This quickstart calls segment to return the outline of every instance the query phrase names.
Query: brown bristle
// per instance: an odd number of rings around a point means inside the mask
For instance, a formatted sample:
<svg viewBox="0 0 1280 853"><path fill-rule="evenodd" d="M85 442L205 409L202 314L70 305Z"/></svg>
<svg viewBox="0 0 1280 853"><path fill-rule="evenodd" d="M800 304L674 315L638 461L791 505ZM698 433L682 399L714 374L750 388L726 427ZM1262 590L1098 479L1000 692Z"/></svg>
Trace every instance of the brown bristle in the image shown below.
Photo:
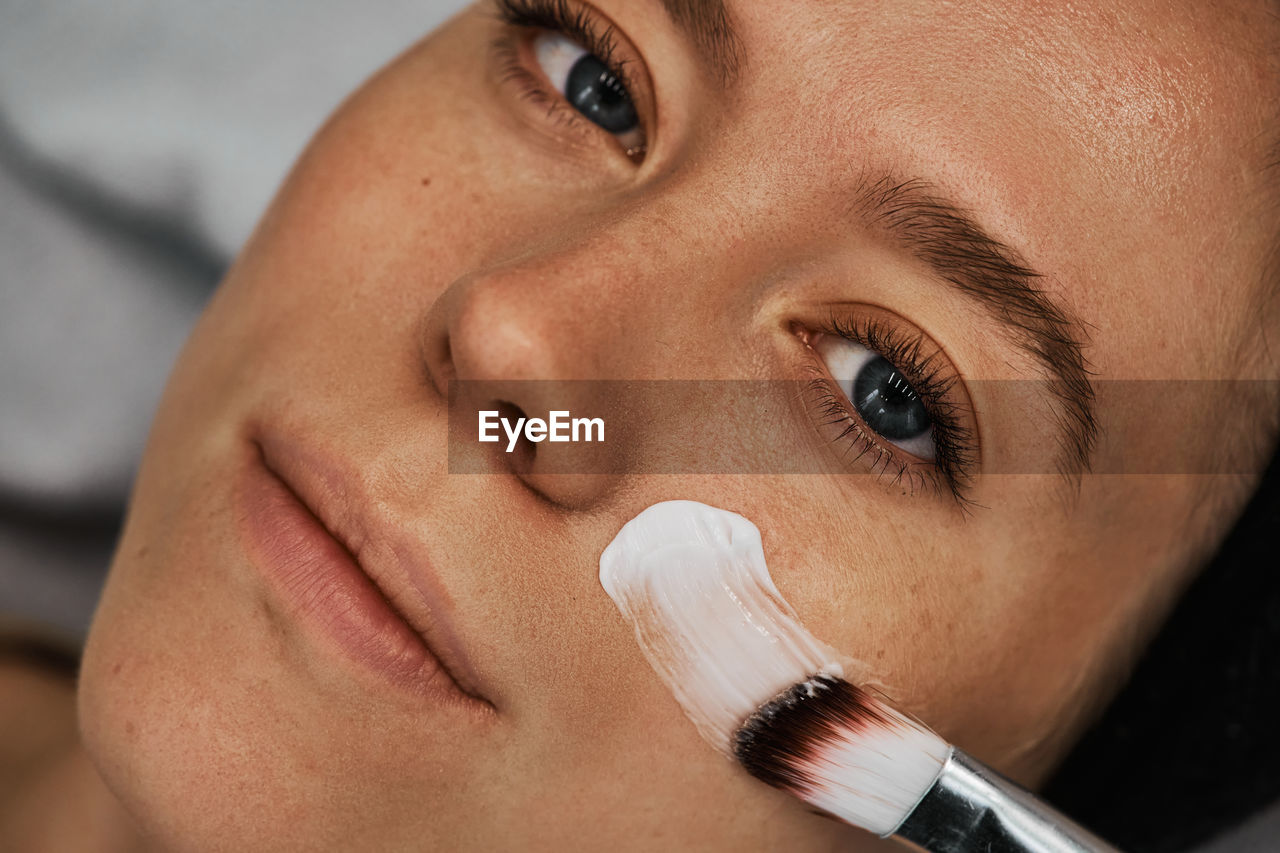
<svg viewBox="0 0 1280 853"><path fill-rule="evenodd" d="M840 733L858 733L874 727L891 725L891 720L885 716L868 694L843 679L822 675L797 684L760 707L743 724L735 734L733 749L736 758L751 775L776 788L799 794L811 788L814 782L805 769L815 750Z"/></svg>

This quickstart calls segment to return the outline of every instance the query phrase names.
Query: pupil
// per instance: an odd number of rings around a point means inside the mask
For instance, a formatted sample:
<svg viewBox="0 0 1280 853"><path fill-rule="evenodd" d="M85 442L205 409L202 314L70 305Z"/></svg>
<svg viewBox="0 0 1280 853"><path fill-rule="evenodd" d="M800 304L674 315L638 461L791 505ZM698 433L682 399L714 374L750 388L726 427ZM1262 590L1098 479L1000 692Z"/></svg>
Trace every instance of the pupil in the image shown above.
<svg viewBox="0 0 1280 853"><path fill-rule="evenodd" d="M599 58L589 54L581 57L570 69L566 84L566 95L571 104L589 119L611 133L623 133L634 129L638 124L638 117L633 102L622 83Z"/></svg>
<svg viewBox="0 0 1280 853"><path fill-rule="evenodd" d="M866 364L854 380L852 402L859 414L873 430L890 440L903 440L917 437L925 433L931 424L927 411L918 395L898 370L885 357L877 357Z"/></svg>

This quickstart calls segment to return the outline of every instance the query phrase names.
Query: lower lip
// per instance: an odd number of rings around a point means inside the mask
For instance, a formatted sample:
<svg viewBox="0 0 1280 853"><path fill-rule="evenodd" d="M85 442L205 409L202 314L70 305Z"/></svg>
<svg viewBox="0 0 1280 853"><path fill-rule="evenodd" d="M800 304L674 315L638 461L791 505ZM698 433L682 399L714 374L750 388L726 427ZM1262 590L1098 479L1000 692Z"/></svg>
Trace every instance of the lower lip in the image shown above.
<svg viewBox="0 0 1280 853"><path fill-rule="evenodd" d="M237 492L240 527L251 558L288 612L357 663L375 671L397 685L423 695L478 704L460 690L421 638L393 609L348 553L255 452L240 476Z"/></svg>

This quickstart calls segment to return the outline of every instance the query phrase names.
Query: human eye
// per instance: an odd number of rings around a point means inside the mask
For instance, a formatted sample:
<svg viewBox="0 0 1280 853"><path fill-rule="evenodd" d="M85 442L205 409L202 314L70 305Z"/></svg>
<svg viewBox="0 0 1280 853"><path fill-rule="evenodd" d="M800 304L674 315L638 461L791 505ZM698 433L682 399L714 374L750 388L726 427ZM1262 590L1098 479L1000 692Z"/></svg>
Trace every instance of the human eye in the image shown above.
<svg viewBox="0 0 1280 853"><path fill-rule="evenodd" d="M546 118L563 121L571 127L610 135L629 159L638 163L647 151L647 137L638 93L648 90L634 53L612 24L608 24L590 7L565 0L496 0L499 14L509 30L493 44L504 80L518 87L519 95L546 110Z"/></svg>
<svg viewBox="0 0 1280 853"><path fill-rule="evenodd" d="M817 329L797 328L797 332L814 355L819 366L806 389L819 426L850 462L865 461L873 471L912 488L931 485L948 492L963 505L968 484L976 466L978 450L974 430L970 427L958 376L941 350L930 346L925 336L879 316L832 316Z"/></svg>

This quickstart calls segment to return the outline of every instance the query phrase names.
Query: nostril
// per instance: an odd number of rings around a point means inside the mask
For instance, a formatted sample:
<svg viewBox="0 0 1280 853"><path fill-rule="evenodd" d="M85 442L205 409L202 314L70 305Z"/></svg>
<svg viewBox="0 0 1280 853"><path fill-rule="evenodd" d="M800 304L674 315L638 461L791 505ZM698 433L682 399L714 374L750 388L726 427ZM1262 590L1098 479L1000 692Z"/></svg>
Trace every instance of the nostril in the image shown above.
<svg viewBox="0 0 1280 853"><path fill-rule="evenodd" d="M526 474L532 472L537 450L536 445L524 435L523 430L518 431L513 449L507 454L509 467L515 474ZM523 426L528 416L522 408L510 401L496 400L493 407L497 410L500 423L505 423L504 432L507 428L518 429L517 425Z"/></svg>
<svg viewBox="0 0 1280 853"><path fill-rule="evenodd" d="M443 398L449 398L449 382L457 378L457 371L453 359L452 343L448 334L435 332L430 327L430 318L428 318L428 327L418 336L419 360L425 375L424 380Z"/></svg>
<svg viewBox="0 0 1280 853"><path fill-rule="evenodd" d="M440 347L440 369L442 376L441 378L447 383L448 380L455 378L456 372L453 361L451 343L448 337L445 337Z"/></svg>

